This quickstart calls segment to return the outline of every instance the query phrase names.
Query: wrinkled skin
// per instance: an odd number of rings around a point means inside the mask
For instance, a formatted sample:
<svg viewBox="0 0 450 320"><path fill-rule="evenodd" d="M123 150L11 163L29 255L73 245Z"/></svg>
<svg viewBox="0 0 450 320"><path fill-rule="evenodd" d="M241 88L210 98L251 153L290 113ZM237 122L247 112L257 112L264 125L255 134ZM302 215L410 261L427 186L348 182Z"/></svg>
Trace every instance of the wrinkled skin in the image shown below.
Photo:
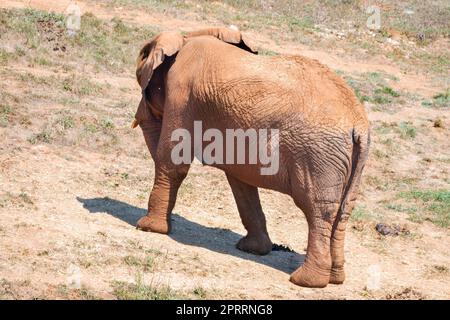
<svg viewBox="0 0 450 320"><path fill-rule="evenodd" d="M137 227L142 230L168 234L171 227L170 215L175 203L178 189L189 170L189 164L174 165L171 159L171 150L179 142L170 140L172 131L182 127L193 133L193 121L202 120L204 130L211 128L224 129L272 128L279 129L280 167L277 175L260 175L261 164L214 165L225 172L233 193L247 235L238 242L237 249L260 255L269 253L272 247L258 193L258 188L266 188L290 195L306 217L309 228L307 252L305 262L291 276L291 282L304 287L325 287L328 283L341 284L344 280L344 238L346 225L354 205L369 145L369 125L364 109L344 81L317 61L297 56L259 57L238 31L223 29L208 29L182 36L177 33L162 33L143 46L137 62L137 77L144 93L136 115L134 126L140 125L155 165L155 179L148 205L148 214L138 221Z"/></svg>

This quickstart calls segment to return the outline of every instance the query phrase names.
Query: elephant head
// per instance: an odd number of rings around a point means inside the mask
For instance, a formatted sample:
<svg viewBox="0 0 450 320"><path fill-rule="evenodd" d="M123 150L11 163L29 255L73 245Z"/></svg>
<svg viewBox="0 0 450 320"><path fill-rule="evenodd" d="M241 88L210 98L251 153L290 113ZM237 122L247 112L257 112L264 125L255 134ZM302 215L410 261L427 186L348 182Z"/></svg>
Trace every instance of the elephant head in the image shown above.
<svg viewBox="0 0 450 320"><path fill-rule="evenodd" d="M134 128L140 124L153 118L162 120L166 92L165 91L165 80L167 73L175 59L176 55L182 48L186 42L195 37L204 36L211 36L236 46L251 53L257 54L256 50L244 36L239 31L226 28L211 28L190 32L185 35L175 32L164 32L159 34L149 41L145 43L140 52L137 61L137 67L136 72L137 80L142 90L142 96L132 127Z"/></svg>

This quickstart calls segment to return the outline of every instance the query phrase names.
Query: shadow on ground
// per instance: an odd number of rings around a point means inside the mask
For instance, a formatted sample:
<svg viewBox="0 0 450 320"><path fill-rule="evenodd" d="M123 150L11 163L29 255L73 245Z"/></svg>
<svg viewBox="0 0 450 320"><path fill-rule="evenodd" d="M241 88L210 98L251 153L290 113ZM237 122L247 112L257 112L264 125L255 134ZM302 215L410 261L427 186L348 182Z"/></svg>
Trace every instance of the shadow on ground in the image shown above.
<svg viewBox="0 0 450 320"><path fill-rule="evenodd" d="M227 229L207 227L192 221L188 220L177 214L172 214L172 231L169 237L180 243L193 246L202 247L212 251L230 255L263 264L286 273L291 273L304 261L305 255L294 252L273 251L269 254L265 256L258 256L240 251L233 246L243 236ZM139 219L148 212L141 208L133 206L124 202L112 199L107 197L101 198L84 199L77 196L77 200L91 213L107 213L126 222L134 227Z"/></svg>

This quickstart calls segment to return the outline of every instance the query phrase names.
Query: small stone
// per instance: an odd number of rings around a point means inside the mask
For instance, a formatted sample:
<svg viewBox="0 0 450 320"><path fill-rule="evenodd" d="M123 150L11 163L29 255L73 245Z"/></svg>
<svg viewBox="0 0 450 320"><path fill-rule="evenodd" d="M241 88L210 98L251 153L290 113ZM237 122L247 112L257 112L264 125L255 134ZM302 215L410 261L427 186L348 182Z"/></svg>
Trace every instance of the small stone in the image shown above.
<svg viewBox="0 0 450 320"><path fill-rule="evenodd" d="M444 126L442 119L438 118L436 119L435 119L433 123L433 127L438 128L443 128Z"/></svg>
<svg viewBox="0 0 450 320"><path fill-rule="evenodd" d="M409 229L405 226L394 225L392 227L386 224L380 223L378 223L375 228L377 232L384 236L388 236L389 235L393 236L397 236L401 234L404 235L409 235L410 233Z"/></svg>
<svg viewBox="0 0 450 320"><path fill-rule="evenodd" d="M381 234L382 235L386 236L389 235L396 236L400 233L397 230L387 225L382 223L378 223L375 228L377 232Z"/></svg>

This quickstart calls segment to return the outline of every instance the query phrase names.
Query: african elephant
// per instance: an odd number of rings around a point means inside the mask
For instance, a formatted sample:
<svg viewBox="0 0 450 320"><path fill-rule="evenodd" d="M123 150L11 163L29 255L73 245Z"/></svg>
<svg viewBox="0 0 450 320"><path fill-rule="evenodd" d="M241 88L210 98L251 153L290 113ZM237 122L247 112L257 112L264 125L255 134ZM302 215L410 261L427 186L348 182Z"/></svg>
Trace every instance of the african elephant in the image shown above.
<svg viewBox="0 0 450 320"><path fill-rule="evenodd" d="M299 56L260 56L239 31L223 28L214 28L186 34L167 32L159 34L143 46L138 57L136 75L142 90L142 97L132 127L140 126L155 165L155 178L148 204L148 214L138 221L137 228L146 231L168 234L171 228L170 216L176 200L178 190L189 169L189 163L173 163L171 153L177 142L172 140L172 133L180 127L192 133L195 121L201 121L204 129L216 128L222 133L228 128L256 129L273 128L278 129L279 170L273 175L261 175L261 163L229 164L209 164L224 171L232 190L242 222L248 233L237 244L237 249L260 255L268 254L272 248L257 188L266 188L289 195L306 216L309 228L307 251L304 263L291 275L290 281L304 287L325 287L328 283L341 284L344 280L344 238L346 225L354 205L370 142L368 121L364 108L346 83L328 68L317 61Z"/></svg>

